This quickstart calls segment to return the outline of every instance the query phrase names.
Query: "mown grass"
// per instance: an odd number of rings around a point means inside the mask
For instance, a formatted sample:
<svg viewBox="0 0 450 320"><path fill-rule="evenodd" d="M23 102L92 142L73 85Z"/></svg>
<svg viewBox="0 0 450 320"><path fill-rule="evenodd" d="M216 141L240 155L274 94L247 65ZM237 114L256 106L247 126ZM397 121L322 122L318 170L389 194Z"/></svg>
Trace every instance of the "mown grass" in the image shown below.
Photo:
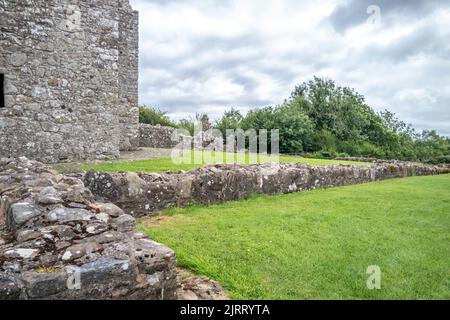
<svg viewBox="0 0 450 320"><path fill-rule="evenodd" d="M450 299L450 175L435 176L406 178L338 188L275 196L257 196L248 200L226 203L219 205L166 210L165 214L168 218L158 225L147 224L146 220L141 221L140 228L152 238L167 245L175 250L180 265L219 281L228 289L232 298L243 299ZM371 264L381 267L381 290L370 290L366 287L367 269Z"/></svg>
<svg viewBox="0 0 450 320"><path fill-rule="evenodd" d="M202 152L196 151L182 163L176 163L181 161L173 161L171 157L155 158L141 161L121 162L108 163L92 165L85 165L81 166L81 170L93 170L103 172L132 171L137 172L159 172L183 170L187 171L196 168L201 167L207 164L227 163L227 157L237 163L248 165L248 164L273 162L273 158L261 155L254 159L250 158L249 154L245 155L240 162L236 154L220 152ZM319 159L304 158L289 156L280 156L278 161L285 163L302 163L314 165L350 164L362 165L367 163L347 161L343 161ZM181 160L181 158L176 159Z"/></svg>

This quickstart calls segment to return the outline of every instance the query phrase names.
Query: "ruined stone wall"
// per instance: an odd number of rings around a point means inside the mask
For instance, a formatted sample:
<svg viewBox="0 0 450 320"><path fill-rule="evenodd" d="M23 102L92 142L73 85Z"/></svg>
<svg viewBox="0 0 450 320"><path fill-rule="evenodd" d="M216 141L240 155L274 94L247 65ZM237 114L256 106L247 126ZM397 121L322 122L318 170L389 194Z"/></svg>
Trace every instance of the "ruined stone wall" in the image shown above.
<svg viewBox="0 0 450 320"><path fill-rule="evenodd" d="M278 171L268 164L247 166L229 165L217 165L180 173L149 174L145 173L100 173L91 171L86 173L84 177L85 184L98 198L113 202L130 214L137 217L162 210L166 208L187 206L193 203L200 204L211 204L246 198L255 193L262 194L290 193L320 188L324 188L362 183L393 178L450 173L450 167L426 165L402 162L396 163L375 164L371 166L341 165L327 166L312 166L301 164L281 164Z"/></svg>
<svg viewBox="0 0 450 320"><path fill-rule="evenodd" d="M11 299L176 299L176 257L172 250L147 238L144 234L135 232L135 219L114 204L96 202L92 194L79 179L58 174L40 163L23 158L18 159L0 159L0 300Z"/></svg>
<svg viewBox="0 0 450 320"><path fill-rule="evenodd" d="M131 10L127 0L0 0L0 73L5 74L5 108L0 108L0 156L24 156L48 162L70 159L113 158L118 156L120 147L129 148L136 143L138 114L137 107L137 74L138 52L137 13Z"/></svg>
<svg viewBox="0 0 450 320"><path fill-rule="evenodd" d="M138 27L139 19L138 12L132 10L127 0L119 2L120 15L119 20L119 78L120 84L119 89L120 105L117 109L121 131L120 132L120 150L132 150L139 147L139 119L138 96L138 70L139 50L138 46L139 40L139 32Z"/></svg>
<svg viewBox="0 0 450 320"><path fill-rule="evenodd" d="M346 161L364 162L368 162L369 163L373 162L377 162L380 160L376 158L364 157L336 157L335 160Z"/></svg>
<svg viewBox="0 0 450 320"><path fill-rule="evenodd" d="M170 149L178 145L181 149L184 144L184 148L186 148L186 144L189 147L201 150L208 150L209 147L213 147L216 137L200 132L193 137L189 135L189 133L183 131L179 132L176 128L157 125L152 125L140 123L139 126L139 147L160 148ZM224 152L227 147L223 144Z"/></svg>
<svg viewBox="0 0 450 320"><path fill-rule="evenodd" d="M171 148L175 147L178 142L172 140L173 135L176 129L171 127L159 126L160 125L155 126L147 124L139 124L139 147L162 148Z"/></svg>

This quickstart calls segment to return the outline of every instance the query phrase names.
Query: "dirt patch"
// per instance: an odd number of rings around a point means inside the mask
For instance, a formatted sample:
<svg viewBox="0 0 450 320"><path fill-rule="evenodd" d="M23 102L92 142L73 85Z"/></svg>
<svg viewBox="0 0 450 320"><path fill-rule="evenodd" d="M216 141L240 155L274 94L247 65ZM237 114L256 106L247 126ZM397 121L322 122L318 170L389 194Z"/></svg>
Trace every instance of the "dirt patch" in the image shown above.
<svg viewBox="0 0 450 320"><path fill-rule="evenodd" d="M172 223L176 221L184 221L189 219L189 217L180 215L172 216L161 214L156 214L158 215L153 215L144 217L138 220L138 224L143 227L146 228L158 227L166 223Z"/></svg>
<svg viewBox="0 0 450 320"><path fill-rule="evenodd" d="M198 276L193 274L185 269L177 268L177 280L178 284L177 291L177 296L178 300L229 300L228 294L222 286L216 281L210 279L205 276Z"/></svg>

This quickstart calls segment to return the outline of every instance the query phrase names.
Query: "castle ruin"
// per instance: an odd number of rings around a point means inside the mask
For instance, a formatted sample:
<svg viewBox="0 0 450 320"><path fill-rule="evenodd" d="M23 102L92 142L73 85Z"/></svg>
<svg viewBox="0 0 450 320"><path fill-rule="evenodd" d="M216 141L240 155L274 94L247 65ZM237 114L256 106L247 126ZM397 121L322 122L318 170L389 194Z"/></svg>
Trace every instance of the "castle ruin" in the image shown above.
<svg viewBox="0 0 450 320"><path fill-rule="evenodd" d="M54 162L66 160L116 158L120 151L135 148L138 143L138 12L133 10L127 0L0 0L0 157L17 157L24 156L46 162Z"/></svg>

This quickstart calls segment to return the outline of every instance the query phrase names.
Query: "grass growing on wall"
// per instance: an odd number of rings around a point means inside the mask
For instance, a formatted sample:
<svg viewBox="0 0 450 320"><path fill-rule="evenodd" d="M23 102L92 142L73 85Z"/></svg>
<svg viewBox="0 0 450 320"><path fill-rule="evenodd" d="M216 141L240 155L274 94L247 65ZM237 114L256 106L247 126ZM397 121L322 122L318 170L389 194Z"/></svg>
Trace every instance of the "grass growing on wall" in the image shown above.
<svg viewBox="0 0 450 320"><path fill-rule="evenodd" d="M267 196L258 196L248 200L226 203L219 205L167 210L158 225L148 224L151 220L142 220L139 227L153 239L165 244L175 250L180 265L219 281L229 290L232 298L243 299L437 299L450 299L450 174L439 176L415 177L285 195ZM366 288L367 268L370 264L381 267L381 290L370 290Z"/></svg>
<svg viewBox="0 0 450 320"><path fill-rule="evenodd" d="M191 160L189 164L182 163L180 164L174 163L170 157L157 158L139 161L123 162L107 163L95 165L85 165L80 168L83 170L94 170L104 172L129 171L156 172L183 170L188 170L201 167L207 164L222 163L226 162L227 156L237 161L237 156L235 154L220 152L203 152L196 151L194 156L192 152ZM362 165L367 163L347 161L316 159L304 158L289 156L280 156L279 161L285 163L302 163L314 165L350 164ZM255 160L259 163L265 163L274 161L268 156L260 156ZM250 158L248 154L246 154L242 164L247 164L255 163ZM195 156L198 156L200 160L196 163L193 161Z"/></svg>

